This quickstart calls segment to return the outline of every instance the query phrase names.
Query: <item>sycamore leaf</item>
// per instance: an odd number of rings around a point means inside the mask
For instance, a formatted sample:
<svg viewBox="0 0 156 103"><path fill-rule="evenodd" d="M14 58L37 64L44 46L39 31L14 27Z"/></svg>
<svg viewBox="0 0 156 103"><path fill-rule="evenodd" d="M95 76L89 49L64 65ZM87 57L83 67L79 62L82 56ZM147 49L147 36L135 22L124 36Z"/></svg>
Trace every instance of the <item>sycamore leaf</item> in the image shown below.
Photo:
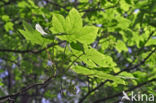
<svg viewBox="0 0 156 103"><path fill-rule="evenodd" d="M92 77L96 77L103 80L107 80L108 79L113 81L119 84L125 84L124 80L123 80L120 78L109 74L102 72L104 71L100 71L93 69L89 69L85 67L79 66L74 66L76 67L72 67L72 70L77 73L79 74L86 75Z"/></svg>
<svg viewBox="0 0 156 103"><path fill-rule="evenodd" d="M81 30L82 26L82 19L80 14L77 10L73 8L69 13L69 14L66 18L66 24L67 28L66 26L66 32L71 34L76 33L77 33Z"/></svg>
<svg viewBox="0 0 156 103"><path fill-rule="evenodd" d="M132 73L125 72L121 72L123 73L120 73L118 77L120 77L124 79L136 79L133 75Z"/></svg>
<svg viewBox="0 0 156 103"><path fill-rule="evenodd" d="M72 9L69 13L69 15L65 18L61 15L57 14L53 15L53 18L52 23L53 27L49 29L52 31L52 32L57 34L58 33L64 33L68 35L60 35L57 37L63 40L66 40L70 42L74 42L77 41L84 44L89 44L93 42L95 41L93 40L95 40L97 36L98 28L93 26L85 26L83 27L82 19L80 14L76 9Z"/></svg>
<svg viewBox="0 0 156 103"><path fill-rule="evenodd" d="M52 23L53 27L49 29L51 29L51 31L54 31L52 32L57 34L58 33L63 33L66 31L64 30L65 24L64 26L65 21L64 17L62 15L57 14L53 15Z"/></svg>
<svg viewBox="0 0 156 103"><path fill-rule="evenodd" d="M97 27L91 26L87 26L83 27L83 28L77 38L77 40L81 42L81 43L88 44L89 44L95 41L97 35L98 29Z"/></svg>
<svg viewBox="0 0 156 103"><path fill-rule="evenodd" d="M151 46L151 45L155 46L156 44L156 38L151 38L151 40L150 38L148 42L147 42L145 46Z"/></svg>
<svg viewBox="0 0 156 103"><path fill-rule="evenodd" d="M92 61L97 65L101 67L115 67L116 65L117 64L113 61L112 57L111 57L107 55L105 55L101 53L95 49L93 48L89 48L91 49L86 49L85 52L86 54L83 56L81 57L86 58Z"/></svg>

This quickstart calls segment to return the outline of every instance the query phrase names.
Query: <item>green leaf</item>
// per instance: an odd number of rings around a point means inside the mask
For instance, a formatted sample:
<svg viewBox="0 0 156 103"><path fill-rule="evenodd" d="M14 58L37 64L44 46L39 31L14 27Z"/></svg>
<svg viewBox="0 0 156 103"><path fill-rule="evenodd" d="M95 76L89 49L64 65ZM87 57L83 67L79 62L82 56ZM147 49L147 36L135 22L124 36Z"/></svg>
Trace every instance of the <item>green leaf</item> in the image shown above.
<svg viewBox="0 0 156 103"><path fill-rule="evenodd" d="M7 15L3 15L2 18L2 20L6 22L9 21L10 21L10 17Z"/></svg>
<svg viewBox="0 0 156 103"><path fill-rule="evenodd" d="M18 2L18 7L20 8L24 8L30 5L25 1L20 1L22 2Z"/></svg>
<svg viewBox="0 0 156 103"><path fill-rule="evenodd" d="M120 53L122 51L123 51L127 52L128 50L128 49L123 41L119 40L118 40L115 47L116 47L117 51Z"/></svg>
<svg viewBox="0 0 156 103"><path fill-rule="evenodd" d="M97 36L98 28L93 26L86 26L84 27L83 27L82 31L81 29L79 36L77 33L77 41L78 41L85 44L89 44L95 41L95 40Z"/></svg>
<svg viewBox="0 0 156 103"><path fill-rule="evenodd" d="M131 21L127 19L120 16L117 16L118 22L117 28L118 27L124 30L128 29L128 28L131 23Z"/></svg>
<svg viewBox="0 0 156 103"><path fill-rule="evenodd" d="M52 98L56 97L56 95L51 93L50 89L49 91L48 89L44 94L45 97L48 98Z"/></svg>
<svg viewBox="0 0 156 103"><path fill-rule="evenodd" d="M94 75L94 71L92 70L90 70L84 67L80 66L74 66L76 67L72 67L72 70L77 73L80 74L85 75L89 75L87 76L91 75L89 76Z"/></svg>
<svg viewBox="0 0 156 103"><path fill-rule="evenodd" d="M72 67L72 70L77 73L79 74L86 75L92 77L96 77L103 80L108 80L106 79L111 80L118 83L119 84L125 84L125 82L121 79L118 77L108 74L104 73L103 71L99 71L92 69L93 70L80 66L74 66L76 67Z"/></svg>
<svg viewBox="0 0 156 103"><path fill-rule="evenodd" d="M1 77L0 80L0 87L4 86L4 83L1 81L3 81ZM4 74L4 73L5 72L1 73ZM1 72L1 71L0 70L0 72Z"/></svg>
<svg viewBox="0 0 156 103"><path fill-rule="evenodd" d="M99 66L102 67L110 67L108 68L112 67L115 67L116 65L116 64L110 56L106 55L103 54L97 51L96 49L91 48L86 50L85 51L86 55L84 55L84 57L89 59Z"/></svg>
<svg viewBox="0 0 156 103"><path fill-rule="evenodd" d="M4 27L6 31L13 30L13 28L14 24L11 22L7 22L4 26Z"/></svg>
<svg viewBox="0 0 156 103"><path fill-rule="evenodd" d="M4 85L5 84L0 81L0 87Z"/></svg>
<svg viewBox="0 0 156 103"><path fill-rule="evenodd" d="M136 79L133 75L132 73L124 72L123 72L119 74L119 78L121 75L121 78L126 79Z"/></svg>
<svg viewBox="0 0 156 103"><path fill-rule="evenodd" d="M49 29L54 33L64 33L67 35L59 35L58 37L63 40L66 40L70 42L74 42L77 41L84 44L89 44L93 42L95 41L93 40L95 40L97 36L98 28L93 26L89 26L81 27L83 26L82 21L81 15L80 14L77 10L73 8L69 13L69 14L66 18L65 20L64 17L61 15L57 14L56 13L53 17L52 23L53 27Z"/></svg>
<svg viewBox="0 0 156 103"><path fill-rule="evenodd" d="M70 44L72 48L78 50L79 51L83 51L84 53L84 49L82 44L78 42L75 43L73 42Z"/></svg>
<svg viewBox="0 0 156 103"><path fill-rule="evenodd" d="M128 11L130 7L130 5L125 2L127 1L123 0L120 0L120 6L123 10Z"/></svg>
<svg viewBox="0 0 156 103"><path fill-rule="evenodd" d="M81 3L87 3L89 1L87 0L80 0Z"/></svg>
<svg viewBox="0 0 156 103"><path fill-rule="evenodd" d="M66 33L72 34L77 33L81 30L82 26L82 21L80 13L75 9L73 8L69 13L69 14L66 18L66 28L65 26Z"/></svg>
<svg viewBox="0 0 156 103"><path fill-rule="evenodd" d="M136 77L136 78L142 80L140 81L144 81L148 78L146 78L147 76L146 72L136 71L132 74Z"/></svg>
<svg viewBox="0 0 156 103"><path fill-rule="evenodd" d="M38 8L34 3L32 0L28 0L28 1L33 8Z"/></svg>
<svg viewBox="0 0 156 103"><path fill-rule="evenodd" d="M26 39L27 40L31 41L32 44L37 44L45 46L49 43L50 43L50 40L42 37L42 36L38 31L33 29L30 24L29 24L25 22L23 22L23 24L25 31L23 30L19 30L20 32Z"/></svg>
<svg viewBox="0 0 156 103"><path fill-rule="evenodd" d="M56 32L56 34L59 33L64 33L65 31L65 20L63 16L58 14L54 14L52 19L52 23L53 27L49 29L55 34Z"/></svg>
<svg viewBox="0 0 156 103"><path fill-rule="evenodd" d="M151 45L156 46L156 39L154 38L153 38L149 39L149 40L146 44L145 46L150 46Z"/></svg>
<svg viewBox="0 0 156 103"><path fill-rule="evenodd" d="M120 68L116 67L113 68L114 73L118 73L120 70Z"/></svg>
<svg viewBox="0 0 156 103"><path fill-rule="evenodd" d="M23 26L26 31L33 32L34 30L31 26L31 25L24 21L23 22Z"/></svg>

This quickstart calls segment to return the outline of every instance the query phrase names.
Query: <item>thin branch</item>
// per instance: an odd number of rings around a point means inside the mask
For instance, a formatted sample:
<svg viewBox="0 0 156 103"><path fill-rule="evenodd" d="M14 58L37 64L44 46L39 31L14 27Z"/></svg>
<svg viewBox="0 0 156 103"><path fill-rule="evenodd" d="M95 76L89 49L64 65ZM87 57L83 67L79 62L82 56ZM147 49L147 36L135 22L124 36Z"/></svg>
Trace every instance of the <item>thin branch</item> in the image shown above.
<svg viewBox="0 0 156 103"><path fill-rule="evenodd" d="M150 39L153 35L154 33L154 31L152 31L145 42L142 48L141 47L139 51L142 51L140 50L144 49L144 47L146 44Z"/></svg>
<svg viewBox="0 0 156 103"><path fill-rule="evenodd" d="M15 64L15 65L19 67L21 65L17 62L9 59L10 58L0 57L2 60L7 61L8 61Z"/></svg>
<svg viewBox="0 0 156 103"><path fill-rule="evenodd" d="M56 7L62 8L67 11L68 11L70 10L66 9L66 6L59 5L59 4L49 0L43 0L45 1L50 4L51 4Z"/></svg>
<svg viewBox="0 0 156 103"><path fill-rule="evenodd" d="M16 97L18 96L25 93L26 92L31 89L38 86L42 86L40 87L43 88L49 84L49 83L52 79L52 77L50 77L42 83L36 83L26 87L13 94L1 97L0 96L0 101L4 101L5 100L6 101L11 99L14 100L14 98L18 98ZM55 76L54 75L54 77L55 77Z"/></svg>
<svg viewBox="0 0 156 103"><path fill-rule="evenodd" d="M114 5L109 7L103 8L91 8L84 10L81 11L83 12L87 12L100 11L104 11L108 9L114 8L118 6L119 2Z"/></svg>
<svg viewBox="0 0 156 103"><path fill-rule="evenodd" d="M66 5L62 6L64 5L59 5L59 4L49 0L45 0L46 2L60 8L62 8L67 11L70 11L70 9L66 9L67 6L73 6L74 5L76 9L77 7L77 6L82 4L83 3L78 3L77 0L75 0L74 4L70 5ZM88 12L99 11L103 11L109 9L114 8L118 6L118 3L116 4L113 6L112 6L105 8L91 8L84 10L78 10L81 12Z"/></svg>
<svg viewBox="0 0 156 103"><path fill-rule="evenodd" d="M136 51L138 51L137 54L141 52L144 48L146 44L150 39L154 33L154 31L152 31L149 35L147 39L144 43L142 47L138 50ZM127 68L131 68L133 64L136 59L136 58L135 56L132 62L131 62Z"/></svg>
<svg viewBox="0 0 156 103"><path fill-rule="evenodd" d="M74 3L74 7L77 8L78 4L78 0L75 0Z"/></svg>
<svg viewBox="0 0 156 103"><path fill-rule="evenodd" d="M79 103L83 103L83 102L89 95L97 90L107 82L110 80L107 80L103 82L98 85L98 86L91 90L84 96L80 99Z"/></svg>
<svg viewBox="0 0 156 103"><path fill-rule="evenodd" d="M127 68L123 69L114 75L117 75L124 71L129 71L134 69L144 64L147 60L156 50L156 47L155 49L150 52L152 53L149 53L147 57L144 59L138 64L137 64L130 68Z"/></svg>
<svg viewBox="0 0 156 103"><path fill-rule="evenodd" d="M121 92L111 96L97 100L92 103L98 103L103 102L107 100L112 99L114 98L122 95L122 90ZM134 90L143 86L149 83L156 81L156 78L153 79L148 81L147 81L137 85L138 86L135 86L127 90L124 91L127 92Z"/></svg>
<svg viewBox="0 0 156 103"><path fill-rule="evenodd" d="M16 53L20 53L24 54L25 53L29 53L38 54L46 50L47 49L48 49L54 46L59 45L65 42L66 41L62 41L58 43L54 43L50 44L46 47L39 50L18 50L4 49L0 49L0 52L9 52Z"/></svg>
<svg viewBox="0 0 156 103"><path fill-rule="evenodd" d="M85 55L83 53L77 57L76 58L76 59L72 61L72 62L67 68L65 71L65 72L69 70L76 61L83 55Z"/></svg>

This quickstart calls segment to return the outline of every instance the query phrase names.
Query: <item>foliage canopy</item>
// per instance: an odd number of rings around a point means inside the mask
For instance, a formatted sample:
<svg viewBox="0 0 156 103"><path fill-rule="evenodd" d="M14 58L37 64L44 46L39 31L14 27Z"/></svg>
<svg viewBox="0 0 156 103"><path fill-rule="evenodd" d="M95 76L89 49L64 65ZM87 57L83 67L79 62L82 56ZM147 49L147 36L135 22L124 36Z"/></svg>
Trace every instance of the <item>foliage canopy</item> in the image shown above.
<svg viewBox="0 0 156 103"><path fill-rule="evenodd" d="M147 94L151 93L156 97L156 74L156 27L156 4L155 0L18 0L14 1L8 0L2 0L0 3L0 53L0 102L31 103L101 103L105 102L109 103L113 103L121 101L122 93L124 91L128 92L133 91Z"/></svg>

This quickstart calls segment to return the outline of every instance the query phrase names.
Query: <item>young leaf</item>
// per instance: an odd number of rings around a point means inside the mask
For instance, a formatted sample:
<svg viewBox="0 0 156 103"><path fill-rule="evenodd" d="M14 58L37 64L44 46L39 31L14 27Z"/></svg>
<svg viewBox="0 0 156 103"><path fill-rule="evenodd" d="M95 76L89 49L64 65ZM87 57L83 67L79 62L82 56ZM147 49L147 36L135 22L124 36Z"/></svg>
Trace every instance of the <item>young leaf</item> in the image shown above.
<svg viewBox="0 0 156 103"><path fill-rule="evenodd" d="M104 71L99 71L92 69L94 70L89 69L85 67L80 66L76 66L72 68L73 71L79 74L86 75L92 77L96 77L103 80L107 80L108 79L113 81L117 83L118 84L125 84L125 82L120 78L106 73L102 72Z"/></svg>
<svg viewBox="0 0 156 103"><path fill-rule="evenodd" d="M101 67L115 67L116 65L116 64L110 56L106 55L103 54L99 52L95 49L92 48L90 49L85 50L86 55L84 55L84 57L91 60L96 64Z"/></svg>
<svg viewBox="0 0 156 103"><path fill-rule="evenodd" d="M63 40L66 40L70 42L77 41L84 44L89 44L93 42L95 41L93 40L95 40L97 36L98 28L93 26L89 26L81 27L83 26L82 21L81 15L80 14L76 9L72 9L69 13L69 14L66 18L66 19L61 15L55 14L53 17L52 23L53 27L51 29L52 32L55 33L64 33L68 35L59 35L58 37Z"/></svg>
<svg viewBox="0 0 156 103"><path fill-rule="evenodd" d="M60 33L64 33L65 31L64 27L65 29L65 20L63 16L58 14L54 14L56 15L53 15L52 22L53 28L52 26L51 30L54 34L57 33L55 34Z"/></svg>
<svg viewBox="0 0 156 103"><path fill-rule="evenodd" d="M75 9L73 8L69 13L69 14L66 18L66 27L65 27L67 34L69 31L70 34L77 33L81 30L82 26L82 21L80 13Z"/></svg>
<svg viewBox="0 0 156 103"><path fill-rule="evenodd" d="M97 36L98 28L93 26L85 26L85 28L84 26L82 30L81 30L79 35L77 35L77 40L82 43L86 44L90 44L91 43L95 41L93 40L95 40Z"/></svg>

